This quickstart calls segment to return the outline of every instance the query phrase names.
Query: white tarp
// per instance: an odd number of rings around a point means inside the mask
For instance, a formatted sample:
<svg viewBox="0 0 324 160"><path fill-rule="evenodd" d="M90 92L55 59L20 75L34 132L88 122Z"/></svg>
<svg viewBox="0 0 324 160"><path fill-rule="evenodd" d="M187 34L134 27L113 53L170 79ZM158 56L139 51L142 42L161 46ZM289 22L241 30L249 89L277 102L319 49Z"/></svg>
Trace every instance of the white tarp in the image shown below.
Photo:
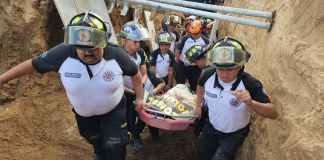
<svg viewBox="0 0 324 160"><path fill-rule="evenodd" d="M145 97L146 104L145 109L146 110L153 113L159 113L159 114L177 118L190 118L188 119L196 118L195 112L196 102L196 95L192 94L190 91L189 87L183 84L178 84L163 95L162 96L158 96L150 95L146 94Z"/></svg>

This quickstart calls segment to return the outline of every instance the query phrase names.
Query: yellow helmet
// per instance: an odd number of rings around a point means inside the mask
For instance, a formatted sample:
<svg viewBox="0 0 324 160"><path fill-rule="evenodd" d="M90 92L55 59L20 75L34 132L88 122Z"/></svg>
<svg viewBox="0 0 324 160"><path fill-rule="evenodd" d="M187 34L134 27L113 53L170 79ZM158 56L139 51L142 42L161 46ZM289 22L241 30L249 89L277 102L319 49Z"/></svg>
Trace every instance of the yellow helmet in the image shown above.
<svg viewBox="0 0 324 160"><path fill-rule="evenodd" d="M250 53L245 50L245 48L242 43L235 39L227 37L224 38L219 40L218 40L209 51L209 53L211 57L211 63L214 67L219 68L225 69L236 68L240 66L244 66L246 64L250 57Z"/></svg>
<svg viewBox="0 0 324 160"><path fill-rule="evenodd" d="M170 44L172 41L172 37L170 33L168 32L161 32L158 36L158 41L159 45L161 43L166 43Z"/></svg>
<svg viewBox="0 0 324 160"><path fill-rule="evenodd" d="M86 11L88 12L81 13L71 18L70 22L65 30L65 38L64 40L65 44L72 45L79 47L90 48L105 48L107 44L111 34L111 29L110 31L109 25L106 24L102 18L94 13L90 12Z"/></svg>

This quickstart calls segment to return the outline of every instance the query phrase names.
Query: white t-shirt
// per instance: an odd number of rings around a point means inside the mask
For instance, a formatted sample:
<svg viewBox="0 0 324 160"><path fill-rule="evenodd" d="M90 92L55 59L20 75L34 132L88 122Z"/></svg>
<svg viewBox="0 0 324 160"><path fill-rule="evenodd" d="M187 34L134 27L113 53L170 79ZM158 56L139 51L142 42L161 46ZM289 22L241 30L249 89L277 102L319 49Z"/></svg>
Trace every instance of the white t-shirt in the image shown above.
<svg viewBox="0 0 324 160"><path fill-rule="evenodd" d="M162 54L160 50L161 49L158 49L154 51L151 57L151 65L156 67L156 77L159 78L163 78L168 76L168 72L170 67L173 67L174 61L174 59L171 52L169 51L166 53Z"/></svg>
<svg viewBox="0 0 324 160"><path fill-rule="evenodd" d="M88 117L105 114L117 107L124 94L123 75L134 76L138 71L136 65L129 58L126 53L119 46L110 45L105 48L103 58L99 63L92 65L84 64L77 56L75 48L71 46L60 44L32 60L32 64L36 71L43 73L54 71L60 73L60 78L66 92L66 94L75 112L81 116Z"/></svg>
<svg viewBox="0 0 324 160"><path fill-rule="evenodd" d="M187 66L193 65L194 64L190 64L190 63L186 57L185 54L189 48L190 49L192 46L196 45L200 45L203 46L207 45L204 39L201 37L197 39L192 39L194 38L189 37L184 43L180 56L180 60Z"/></svg>
<svg viewBox="0 0 324 160"><path fill-rule="evenodd" d="M91 67L92 69L93 77L90 79L86 68L84 64L80 63L77 59L68 58L62 65L59 71L61 80L66 91L68 97L74 109L79 115L87 117L89 116L98 115L109 112L119 103L124 93L124 89L122 81L123 80L122 75L123 73L119 66L115 60L108 60L110 61L103 60L99 63ZM81 76L78 78L73 78L73 74L78 74Z"/></svg>
<svg viewBox="0 0 324 160"><path fill-rule="evenodd" d="M144 60L142 60L142 58L139 53L136 53L135 56L128 55L132 61L136 64L136 65L138 69ZM134 88L133 85L132 80L130 76L124 76L124 79L123 79L125 87L129 89L133 89Z"/></svg>
<svg viewBox="0 0 324 160"><path fill-rule="evenodd" d="M160 54L159 54L156 61L156 75L158 78L162 78L168 76L168 72L171 61L171 57L167 54L162 55Z"/></svg>
<svg viewBox="0 0 324 160"><path fill-rule="evenodd" d="M175 53L176 41L176 34L171 32L168 33L170 33L172 37L172 41L170 45L170 49L169 47L170 51L172 51L174 53Z"/></svg>
<svg viewBox="0 0 324 160"><path fill-rule="evenodd" d="M250 120L250 112L247 106L243 103L239 103L236 101L236 97L229 92L234 82L230 83L225 83L220 80L219 79L219 83L225 88L222 92L219 88L214 88L215 74L209 78L205 83L204 88L205 89L204 100L208 107L209 120L215 129L225 133L229 133L234 132L247 126ZM236 89L245 89L244 85L241 81Z"/></svg>
<svg viewBox="0 0 324 160"><path fill-rule="evenodd" d="M263 103L271 103L268 95L265 93L261 82L249 74L243 71L239 73L239 81L236 80L230 83L225 83L218 78L216 80L216 69L213 67L209 67L204 69L199 80L198 84L203 87L205 92L204 95L205 105L207 105L208 111L209 120L210 122L216 130L226 133L234 132L241 129L245 127L249 124L250 116L250 110L245 103L239 103L234 95L230 91L232 88L236 90L247 90L250 94L252 99L258 102ZM223 90L220 88L224 88Z"/></svg>

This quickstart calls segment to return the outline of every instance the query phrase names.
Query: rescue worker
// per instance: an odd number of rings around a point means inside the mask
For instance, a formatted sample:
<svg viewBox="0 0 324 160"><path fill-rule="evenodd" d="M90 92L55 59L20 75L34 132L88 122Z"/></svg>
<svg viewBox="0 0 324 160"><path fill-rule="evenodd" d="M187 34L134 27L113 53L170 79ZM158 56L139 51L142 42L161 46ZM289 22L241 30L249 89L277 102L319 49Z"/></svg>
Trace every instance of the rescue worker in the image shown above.
<svg viewBox="0 0 324 160"><path fill-rule="evenodd" d="M190 24L194 21L198 19L196 16L192 15L191 15L187 17L186 17L184 25L184 29L182 33L181 34L181 39L183 39L183 37L187 36L189 33Z"/></svg>
<svg viewBox="0 0 324 160"><path fill-rule="evenodd" d="M188 50L185 54L188 60L191 64L196 64L199 68L203 69L207 67L207 61L206 54L209 48L209 45L205 46L198 45L194 45L189 49ZM203 127L206 115L207 112L206 107L202 107L201 110L201 117L203 118L196 119L195 123L194 124L195 128L194 129L194 133L197 138L200 134L201 130Z"/></svg>
<svg viewBox="0 0 324 160"><path fill-rule="evenodd" d="M218 41L209 52L211 59L211 68L206 69L201 76L199 82L197 89L197 114L200 115L200 110L203 105L208 108L208 112L206 120L199 139L200 146L199 148L200 160L234 160L236 152L243 143L249 132L250 118L252 111L262 116L273 119L277 117L277 113L267 94L264 90L261 82L243 70L249 56L241 43L233 38L225 38Z"/></svg>
<svg viewBox="0 0 324 160"><path fill-rule="evenodd" d="M151 68L153 72L154 72L157 78L159 78L163 79L166 84L165 91L166 91L171 88L172 88L173 80L173 75L174 57L172 51L169 50L170 45L172 40L172 38L169 32L161 32L158 36L158 40L159 48L153 52L152 56L151 57Z"/></svg>
<svg viewBox="0 0 324 160"><path fill-rule="evenodd" d="M144 49L140 48L140 42L148 39L147 34L147 30L141 25L137 22L131 21L123 25L120 34L120 38L122 38L122 44L123 48L127 51L129 57L136 65L140 72L142 76L142 87L147 80L147 69ZM142 149L143 145L140 137L134 136L136 131L136 125L140 120L134 106L133 102L136 98L135 96L134 87L136 87L132 82L132 78L128 76L124 76L125 93L127 100L127 119L128 129L131 134L131 143L134 147L135 151Z"/></svg>
<svg viewBox="0 0 324 160"><path fill-rule="evenodd" d="M212 21L213 23L212 19L206 18L207 17L203 17L201 18L202 26L202 35L203 35L208 38L210 38L210 35L212 27ZM216 37L218 37L218 33L216 31Z"/></svg>
<svg viewBox="0 0 324 160"><path fill-rule="evenodd" d="M173 15L164 16L164 17L162 21L162 32L169 32L172 37L171 43L170 46L170 50L173 52L171 53L175 53L175 49L180 39L180 33L178 31L178 27L181 23L181 18L179 16Z"/></svg>
<svg viewBox="0 0 324 160"><path fill-rule="evenodd" d="M145 92L146 92L151 95L158 95L163 92L164 86L165 88L165 81L164 83L163 79L157 78L154 73L148 70L148 74L147 72L148 77L144 85ZM139 143L135 145L135 152L139 152L143 147L143 144L142 139L140 135L145 127L146 124L141 120L139 118L135 126L135 128L133 134L133 138L136 139L136 143ZM152 127L148 126L149 130L151 136L153 141L157 142L159 139L159 129L157 128Z"/></svg>
<svg viewBox="0 0 324 160"><path fill-rule="evenodd" d="M189 48L185 54L185 55L191 65L192 64L197 65L197 67L202 69L206 67L207 65L206 53L208 49L208 45L203 46L199 45L195 45L190 48Z"/></svg>
<svg viewBox="0 0 324 160"><path fill-rule="evenodd" d="M33 72L45 73L52 71L60 73L60 78L72 107L80 133L93 147L96 155L96 160L124 160L126 156L126 147L128 140L126 121L126 100L124 96L123 74L130 76L134 85L134 89L136 96L136 106L139 110L143 104L143 88L140 73L134 62L131 61L124 50L117 46L107 43L110 36L110 28L96 13L84 12L73 17L65 30L65 38L64 42L52 48L38 56L19 64L0 76L0 86L8 81Z"/></svg>
<svg viewBox="0 0 324 160"><path fill-rule="evenodd" d="M180 34L177 29L178 25L182 24L181 23L181 19L180 17L175 15L172 15L171 14L169 23L167 27L167 33L168 31L171 35L172 36L172 40L170 45L170 49L174 55L175 52L176 46L179 43L180 39Z"/></svg>
<svg viewBox="0 0 324 160"><path fill-rule="evenodd" d="M189 29L190 34L184 37L181 41L177 48L176 53L176 61L177 65L176 70L176 80L177 84L185 84L187 79L191 87L189 88L193 91L197 90L196 89L198 79L201 73L201 69L194 64L190 64L190 63L186 57L185 54L189 48L190 48L195 45L199 45L204 46L208 44L209 43L207 38L203 37L201 34L201 21L199 20L195 20L190 24Z"/></svg>

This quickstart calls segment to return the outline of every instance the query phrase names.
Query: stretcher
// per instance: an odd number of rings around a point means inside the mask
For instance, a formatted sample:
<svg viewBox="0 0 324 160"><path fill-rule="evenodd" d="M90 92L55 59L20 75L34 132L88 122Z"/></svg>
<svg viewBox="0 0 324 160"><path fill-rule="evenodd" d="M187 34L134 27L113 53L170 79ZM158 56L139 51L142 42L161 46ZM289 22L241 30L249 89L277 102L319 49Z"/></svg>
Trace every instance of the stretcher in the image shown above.
<svg viewBox="0 0 324 160"><path fill-rule="evenodd" d="M194 123L194 122L197 117L195 114L195 95L192 94L187 86L181 84L176 86L170 90L165 94L161 96L148 95L147 92L144 99L146 103L145 107L139 111L139 116L147 125L165 130L174 131L180 131L187 130L190 125Z"/></svg>

